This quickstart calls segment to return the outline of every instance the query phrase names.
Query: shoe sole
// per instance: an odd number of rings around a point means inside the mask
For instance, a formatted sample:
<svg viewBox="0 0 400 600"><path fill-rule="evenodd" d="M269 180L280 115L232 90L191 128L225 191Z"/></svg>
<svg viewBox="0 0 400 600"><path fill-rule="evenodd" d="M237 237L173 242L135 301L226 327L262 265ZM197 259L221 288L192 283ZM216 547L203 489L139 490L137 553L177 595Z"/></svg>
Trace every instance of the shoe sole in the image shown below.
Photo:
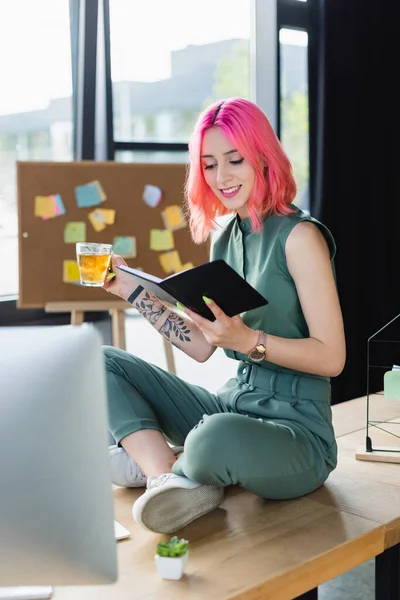
<svg viewBox="0 0 400 600"><path fill-rule="evenodd" d="M178 531L196 519L216 509L221 504L224 494L223 488L204 485L192 489L180 488L171 488L154 496L153 498L149 499L142 511L139 520L135 519L147 529L154 532L168 534L173 533Z"/></svg>

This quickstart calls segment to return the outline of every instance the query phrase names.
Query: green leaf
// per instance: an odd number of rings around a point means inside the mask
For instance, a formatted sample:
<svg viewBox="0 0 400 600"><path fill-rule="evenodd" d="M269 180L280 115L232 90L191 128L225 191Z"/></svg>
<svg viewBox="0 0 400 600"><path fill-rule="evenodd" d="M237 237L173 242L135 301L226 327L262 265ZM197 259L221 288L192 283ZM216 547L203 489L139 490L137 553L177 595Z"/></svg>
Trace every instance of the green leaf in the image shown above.
<svg viewBox="0 0 400 600"><path fill-rule="evenodd" d="M156 549L156 553L161 556L168 557L180 557L185 555L188 550L188 546L189 542L184 539L180 539L176 536L174 536L168 541L163 541L159 542Z"/></svg>

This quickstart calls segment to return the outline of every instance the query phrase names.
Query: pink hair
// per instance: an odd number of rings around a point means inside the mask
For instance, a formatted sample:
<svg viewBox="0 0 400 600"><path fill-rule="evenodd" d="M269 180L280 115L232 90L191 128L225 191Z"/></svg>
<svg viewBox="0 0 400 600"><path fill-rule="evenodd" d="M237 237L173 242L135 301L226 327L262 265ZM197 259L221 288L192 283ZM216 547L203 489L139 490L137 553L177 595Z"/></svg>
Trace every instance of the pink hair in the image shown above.
<svg viewBox="0 0 400 600"><path fill-rule="evenodd" d="M291 164L267 118L258 106L249 100L239 98L231 98L227 100L215 102L199 115L189 142L189 157L190 161L185 184L185 195L190 214L189 222L193 240L197 243L202 243L208 238L210 231L216 229L216 217L230 213L215 195L206 182L200 156L205 132L211 127L218 127L238 151L255 169L255 180L253 189L248 201L248 211L253 231L260 232L262 228L262 218L270 214L288 214L292 212L290 206L296 194L296 185L293 177Z"/></svg>

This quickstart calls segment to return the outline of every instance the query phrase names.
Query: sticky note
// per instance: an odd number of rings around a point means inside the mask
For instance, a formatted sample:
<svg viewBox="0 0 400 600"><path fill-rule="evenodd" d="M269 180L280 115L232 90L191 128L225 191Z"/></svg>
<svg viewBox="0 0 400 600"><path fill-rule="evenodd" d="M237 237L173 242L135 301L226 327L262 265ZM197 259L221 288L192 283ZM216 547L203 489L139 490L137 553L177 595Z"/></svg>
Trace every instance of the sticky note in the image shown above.
<svg viewBox="0 0 400 600"><path fill-rule="evenodd" d="M110 225L114 224L116 211L113 209L103 209L101 208L94 211L103 217L104 221L105 224Z"/></svg>
<svg viewBox="0 0 400 600"><path fill-rule="evenodd" d="M99 205L101 201L101 198L98 186L96 183L89 183L75 188L75 194L77 205L80 208L91 207Z"/></svg>
<svg viewBox="0 0 400 600"><path fill-rule="evenodd" d="M145 185L144 187L143 198L144 202L149 206L153 208L159 205L161 201L162 197L162 192L160 188L156 186L152 185Z"/></svg>
<svg viewBox="0 0 400 600"><path fill-rule="evenodd" d="M38 197L38 212L46 212L41 216L42 220L48 220L57 216L62 216L66 212L61 196L57 194L44 197Z"/></svg>
<svg viewBox="0 0 400 600"><path fill-rule="evenodd" d="M384 374L384 398L390 400L400 400L400 370L394 369L396 370L389 371Z"/></svg>
<svg viewBox="0 0 400 600"><path fill-rule="evenodd" d="M186 223L181 207L177 205L172 205L166 207L161 213L165 228L173 231L179 229L186 227Z"/></svg>
<svg viewBox="0 0 400 600"><path fill-rule="evenodd" d="M170 250L174 249L174 242L173 233L168 230L164 230L152 229L150 232L150 249L157 251L163 251Z"/></svg>
<svg viewBox="0 0 400 600"><path fill-rule="evenodd" d="M50 197L52 197L55 204L55 216L59 216L63 215L67 212L66 211L62 198L60 194L55 194Z"/></svg>
<svg viewBox="0 0 400 600"><path fill-rule="evenodd" d="M194 268L194 266L192 262L188 262L180 267L179 272L188 270Z"/></svg>
<svg viewBox="0 0 400 600"><path fill-rule="evenodd" d="M113 209L97 209L88 214L89 221L90 221L95 231L99 232L105 229L107 225L112 225L115 221L115 215L116 211Z"/></svg>
<svg viewBox="0 0 400 600"><path fill-rule="evenodd" d="M64 233L64 243L71 243L82 242L86 241L86 224L83 222L69 222L65 224Z"/></svg>
<svg viewBox="0 0 400 600"><path fill-rule="evenodd" d="M116 254L121 256L125 258L135 258L137 254L136 253L136 238L132 236L126 236L128 237L120 236L116 236L113 241L113 252Z"/></svg>
<svg viewBox="0 0 400 600"><path fill-rule="evenodd" d="M94 210L96 211L93 211L88 214L88 218L93 227L96 232L100 232L104 230L106 227L105 221L104 217L100 214L99 210Z"/></svg>
<svg viewBox="0 0 400 600"><path fill-rule="evenodd" d="M96 180L88 183L94 185L97 187L101 203L102 202L104 202L107 198L107 197L99 181Z"/></svg>
<svg viewBox="0 0 400 600"><path fill-rule="evenodd" d="M55 208L55 204L54 199L50 196L36 196L35 198L34 213L35 217L50 218L54 217Z"/></svg>
<svg viewBox="0 0 400 600"><path fill-rule="evenodd" d="M80 282L80 275L78 266L77 261L69 260L63 260L63 282L68 283L75 283Z"/></svg>
<svg viewBox="0 0 400 600"><path fill-rule="evenodd" d="M178 251L174 250L169 252L163 253L159 255L159 260L162 268L165 273L169 274L178 272L181 268L181 262Z"/></svg>

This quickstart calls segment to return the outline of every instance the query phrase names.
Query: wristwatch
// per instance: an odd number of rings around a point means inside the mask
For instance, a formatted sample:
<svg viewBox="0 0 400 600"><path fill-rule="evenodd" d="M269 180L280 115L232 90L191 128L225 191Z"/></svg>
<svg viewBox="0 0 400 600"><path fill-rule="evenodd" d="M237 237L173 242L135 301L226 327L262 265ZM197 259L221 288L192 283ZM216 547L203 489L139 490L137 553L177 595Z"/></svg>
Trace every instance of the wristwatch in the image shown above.
<svg viewBox="0 0 400 600"><path fill-rule="evenodd" d="M258 339L257 344L248 354L249 359L255 362L260 362L266 359L266 336L264 332L259 330L258 333Z"/></svg>

